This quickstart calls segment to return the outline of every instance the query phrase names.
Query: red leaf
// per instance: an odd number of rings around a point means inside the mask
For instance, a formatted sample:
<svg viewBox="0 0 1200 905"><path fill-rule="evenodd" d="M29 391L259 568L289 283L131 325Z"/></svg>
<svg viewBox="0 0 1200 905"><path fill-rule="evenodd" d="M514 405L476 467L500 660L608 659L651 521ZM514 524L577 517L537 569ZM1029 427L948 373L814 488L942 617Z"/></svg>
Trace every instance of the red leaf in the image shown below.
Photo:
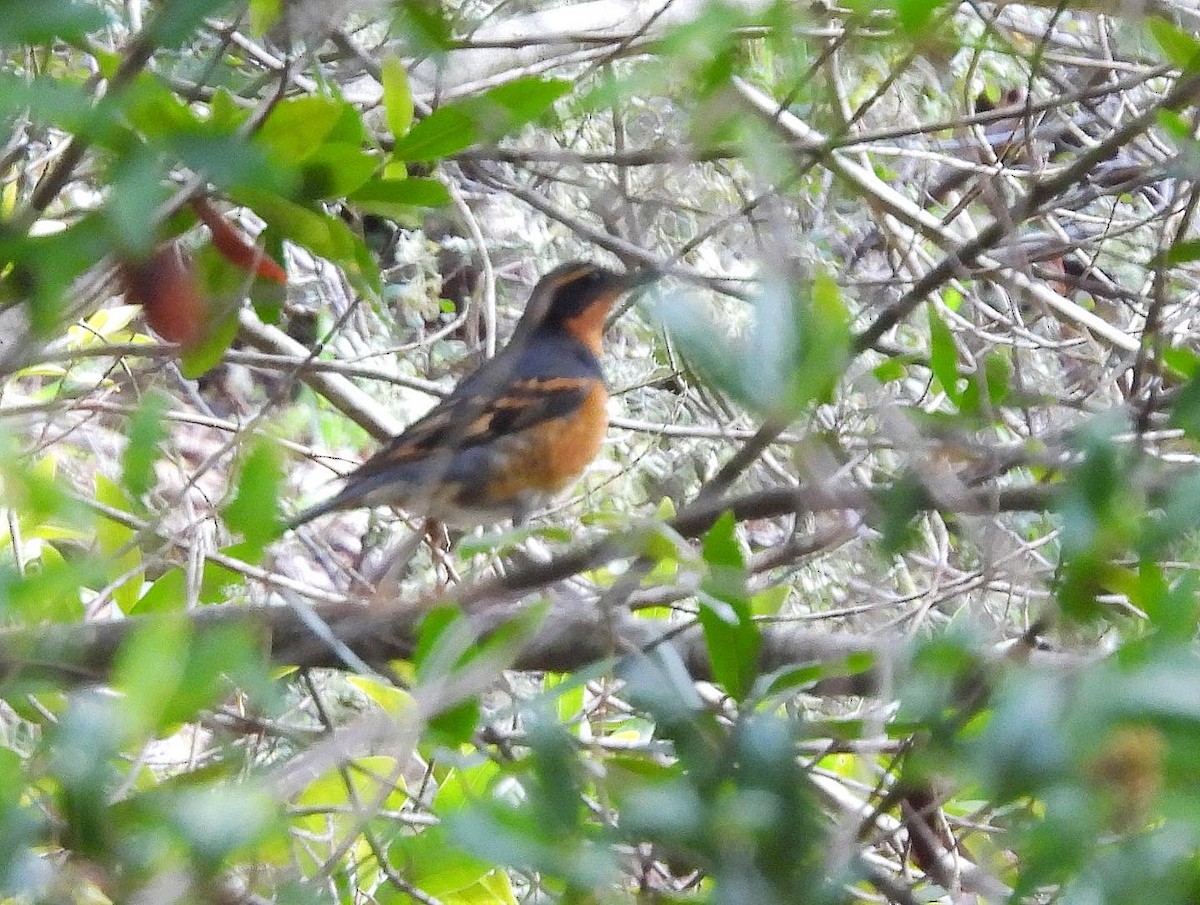
<svg viewBox="0 0 1200 905"><path fill-rule="evenodd" d="M142 261L123 261L120 266L120 274L128 300L142 305L147 323L163 339L178 344L186 350L195 346L204 337L207 311L189 266L175 243L168 243L159 247L150 258Z"/></svg>
<svg viewBox="0 0 1200 905"><path fill-rule="evenodd" d="M287 275L285 270L237 230L203 198L198 197L191 200L191 206L199 218L210 230L214 246L227 260L248 272L283 285L287 284Z"/></svg>

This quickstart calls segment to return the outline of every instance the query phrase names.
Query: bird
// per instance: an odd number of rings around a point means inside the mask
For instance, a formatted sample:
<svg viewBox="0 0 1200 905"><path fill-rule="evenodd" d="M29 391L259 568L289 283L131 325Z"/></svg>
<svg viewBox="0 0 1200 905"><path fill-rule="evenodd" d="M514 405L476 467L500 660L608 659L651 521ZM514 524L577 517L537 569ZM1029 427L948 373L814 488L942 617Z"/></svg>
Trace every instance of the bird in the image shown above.
<svg viewBox="0 0 1200 905"><path fill-rule="evenodd" d="M295 515L288 524L292 529L336 510L389 505L450 525L467 527L504 521L522 522L530 511L567 488L599 453L608 424L608 394L600 361L605 321L616 301L627 292L655 278L650 268L620 273L592 263L578 261L560 265L540 278L508 344L493 358L465 378L442 401L345 476L343 488L333 496Z"/></svg>

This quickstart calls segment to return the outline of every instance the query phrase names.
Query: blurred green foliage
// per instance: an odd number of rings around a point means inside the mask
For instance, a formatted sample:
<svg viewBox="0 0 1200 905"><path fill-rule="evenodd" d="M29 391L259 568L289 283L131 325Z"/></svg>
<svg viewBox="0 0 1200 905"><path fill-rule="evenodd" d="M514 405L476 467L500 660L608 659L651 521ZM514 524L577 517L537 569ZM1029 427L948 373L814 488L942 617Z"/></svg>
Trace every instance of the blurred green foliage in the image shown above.
<svg viewBox="0 0 1200 905"><path fill-rule="evenodd" d="M174 513L170 529L152 519L166 442L179 423L170 397L154 391L102 414L123 419L124 451L102 460L86 487L63 476L54 443L24 445L0 434L0 620L9 633L0 685L0 897L13 902L239 901L424 903L602 902L823 903L876 897L885 867L920 901L966 897L928 864L919 876L902 867L911 854L877 818L905 812L893 790L951 787L938 803L954 820L960 854L1022 901L1191 903L1200 893L1200 660L1196 652L1197 578L1175 564L1195 558L1200 476L1161 473L1127 439L1141 429L1125 416L1089 413L1058 460L1022 466L1024 486L1048 489L1042 554L1057 570L1037 628L1055 626L1107 655L1043 662L1034 630L1001 657L968 620L883 656L860 654L768 670L769 631L793 590L756 580L753 550L732 511L718 517L695 546L666 525L669 499L630 545L651 564L641 585L692 581L680 608L698 623L712 684L697 684L670 643L645 651L618 650L588 673L536 677L506 672L554 612L535 604L480 639L468 617L449 604L427 607L408 662L294 674L268 662L261 633L206 619L208 605L240 603L280 535L286 459L269 424L229 454L229 484L210 489L211 514ZM209 247L185 203L198 186L262 221L261 246L277 257L287 247L330 263L369 304L382 305L380 265L365 239L338 211L417 221L453 199L437 166L461 152L551 121L569 105L585 119L651 89L674 93L698 149L737 144L751 168L803 193L802 167L763 123L725 102L733 80L756 66L792 88L791 105L814 105L808 43L793 3L773 3L759 16L715 3L656 42L652 61L586 84L529 74L417 113L408 74L398 55L381 61L383 131L334 86L279 93L206 18L238 14L245 4L175 0L146 4L45 0L0 3L0 117L13 135L27 128L56 149L33 174L8 161L0 226L0 313L22 312L31 330L24 346L56 341L78 364L0 359L18 378L39 379L31 404L71 397L99 344L149 344L132 301L89 310L79 288L104 264L143 259L164 241L191 243L196 277L213 303L202 339L177 362L181 379L211 377L229 358L246 301L268 322L281 319L283 295ZM1023 399L1013 357L998 349L967 357L947 312L930 305L915 332L919 347L864 366L853 356L855 311L832 276L777 261L748 306L743 339L693 303L665 309L672 343L710 388L765 419L799 422L872 376L884 393L916 378L938 396L926 419L948 433L997 432ZM897 467L884 481L859 529L885 562L914 547L932 504L924 475ZM111 623L130 625L99 677L64 662L21 661L20 641ZM441 5L409 1L389 7L390 25L420 55L444 51L454 33ZM441 566L502 557L526 541L568 543L571 530L537 525L463 540ZM1194 353L1180 347L1161 358L1185 382L1174 397L1170 423L1193 444L1200 435L1200 388ZM817 683L870 673L884 684L879 705L845 699L823 711ZM1196 38L1159 21L1150 32L1179 69L1196 68ZM895 2L901 36L920 36L939 4ZM171 534L212 516L223 531L182 553ZM255 0L247 8L259 35L276 26L286 4ZM1154 259L1164 269L1197 260L1195 240L1178 240ZM860 809L829 797L822 778L860 791ZM587 573L608 591L626 576L608 565ZM965 545L953 512L941 524L945 546ZM622 527L621 515L599 511L586 527ZM134 4L147 14L136 36L123 18ZM752 54L739 29L768 27ZM123 375L87 372L108 388Z"/></svg>

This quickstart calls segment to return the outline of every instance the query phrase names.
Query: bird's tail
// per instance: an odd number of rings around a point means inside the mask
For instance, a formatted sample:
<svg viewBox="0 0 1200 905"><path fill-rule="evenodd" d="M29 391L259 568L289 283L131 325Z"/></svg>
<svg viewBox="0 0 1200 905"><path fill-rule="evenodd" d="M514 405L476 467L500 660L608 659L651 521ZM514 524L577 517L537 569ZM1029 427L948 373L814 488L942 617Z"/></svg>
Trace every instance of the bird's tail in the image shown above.
<svg viewBox="0 0 1200 905"><path fill-rule="evenodd" d="M303 510L286 521L288 530L294 530L312 520L342 508L341 494L337 494L319 503Z"/></svg>

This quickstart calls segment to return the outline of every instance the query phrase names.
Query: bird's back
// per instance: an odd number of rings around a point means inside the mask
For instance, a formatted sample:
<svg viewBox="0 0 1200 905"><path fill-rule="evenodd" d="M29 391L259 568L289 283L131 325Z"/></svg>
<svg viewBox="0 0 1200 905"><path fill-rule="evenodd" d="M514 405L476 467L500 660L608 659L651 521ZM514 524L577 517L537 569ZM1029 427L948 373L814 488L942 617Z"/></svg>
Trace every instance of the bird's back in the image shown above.
<svg viewBox="0 0 1200 905"><path fill-rule="evenodd" d="M440 403L346 477L343 489L331 499L296 516L294 526L331 511L359 506L396 505L411 512L461 524L484 522L518 516L546 497L564 489L598 453L607 424L607 398L599 358L604 321L616 299L645 277L617 273L583 261L558 266L539 280L509 345L494 359L466 378Z"/></svg>
<svg viewBox="0 0 1200 905"><path fill-rule="evenodd" d="M538 331L523 342L509 345L503 352L463 380L443 401L377 452L349 477L347 484L321 511L332 511L346 505L396 505L426 513L441 520L463 525L519 515L572 481L595 455L607 424L607 399L601 366L594 353L571 336L557 331Z"/></svg>

